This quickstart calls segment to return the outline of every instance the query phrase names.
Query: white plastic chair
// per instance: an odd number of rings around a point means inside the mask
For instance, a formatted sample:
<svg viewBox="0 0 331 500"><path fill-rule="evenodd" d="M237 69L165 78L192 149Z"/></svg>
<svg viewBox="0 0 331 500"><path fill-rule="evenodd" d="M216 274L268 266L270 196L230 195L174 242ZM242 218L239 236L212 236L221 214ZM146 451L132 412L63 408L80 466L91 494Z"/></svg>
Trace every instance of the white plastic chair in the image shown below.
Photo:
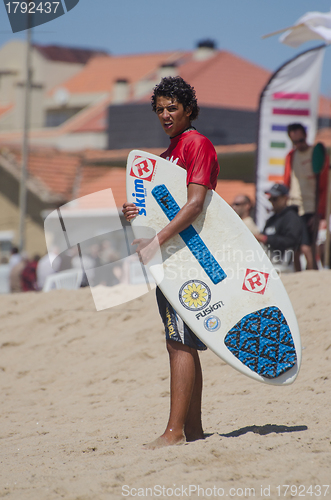
<svg viewBox="0 0 331 500"><path fill-rule="evenodd" d="M48 276L45 281L43 289L44 293L55 289L67 289L71 290L78 289L81 284L83 276L83 269L70 269L68 270L62 271Z"/></svg>

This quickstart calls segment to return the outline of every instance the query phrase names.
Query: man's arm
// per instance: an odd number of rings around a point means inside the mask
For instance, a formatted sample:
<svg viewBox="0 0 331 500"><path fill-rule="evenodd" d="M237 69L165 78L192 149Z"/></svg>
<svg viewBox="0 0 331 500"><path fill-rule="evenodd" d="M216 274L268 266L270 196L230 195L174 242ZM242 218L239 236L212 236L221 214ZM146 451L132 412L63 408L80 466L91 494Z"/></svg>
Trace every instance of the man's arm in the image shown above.
<svg viewBox="0 0 331 500"><path fill-rule="evenodd" d="M198 184L188 184L187 193L187 202L178 213L173 220L158 233L159 244L161 245L188 227L202 212L204 201L209 187Z"/></svg>
<svg viewBox="0 0 331 500"><path fill-rule="evenodd" d="M289 189L291 185L291 178L292 164L294 152L294 150L291 150L287 155L285 159L285 166L284 173L283 182Z"/></svg>
<svg viewBox="0 0 331 500"><path fill-rule="evenodd" d="M137 239L132 243L138 245L136 251L140 254L142 261L146 264L153 256L159 245L162 245L192 224L202 211L205 198L208 190L207 186L192 183L188 185L187 194L187 202L177 214L174 219L167 224L157 235L155 238L149 239Z"/></svg>

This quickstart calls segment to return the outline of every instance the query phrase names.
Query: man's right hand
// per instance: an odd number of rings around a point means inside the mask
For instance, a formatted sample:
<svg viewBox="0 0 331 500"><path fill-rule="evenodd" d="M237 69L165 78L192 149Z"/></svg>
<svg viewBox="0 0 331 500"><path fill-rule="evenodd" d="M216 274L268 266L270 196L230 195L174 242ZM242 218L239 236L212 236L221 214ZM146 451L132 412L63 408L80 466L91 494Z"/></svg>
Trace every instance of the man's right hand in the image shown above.
<svg viewBox="0 0 331 500"><path fill-rule="evenodd" d="M139 210L134 203L129 203L127 202L123 204L122 212L126 220L129 222L139 214Z"/></svg>

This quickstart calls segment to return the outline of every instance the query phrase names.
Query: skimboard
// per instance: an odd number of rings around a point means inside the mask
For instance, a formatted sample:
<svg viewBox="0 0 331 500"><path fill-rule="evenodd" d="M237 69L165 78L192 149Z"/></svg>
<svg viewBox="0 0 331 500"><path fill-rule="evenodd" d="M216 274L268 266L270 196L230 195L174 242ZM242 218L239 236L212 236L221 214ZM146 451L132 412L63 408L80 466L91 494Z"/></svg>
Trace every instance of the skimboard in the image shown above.
<svg viewBox="0 0 331 500"><path fill-rule="evenodd" d="M206 196L203 211L194 223L161 247L162 264L151 263L149 270L163 293L182 319L192 330L216 355L243 374L256 380L270 384L283 385L293 383L298 373L301 362L301 343L297 320L288 296L280 278L263 249L233 209L215 191L209 190ZM136 237L143 237L142 228L146 228L146 238L150 229L158 232L170 222L187 200L186 171L174 163L143 151L135 150L128 155L126 176L127 200L135 203L140 213L132 222L132 228Z"/></svg>

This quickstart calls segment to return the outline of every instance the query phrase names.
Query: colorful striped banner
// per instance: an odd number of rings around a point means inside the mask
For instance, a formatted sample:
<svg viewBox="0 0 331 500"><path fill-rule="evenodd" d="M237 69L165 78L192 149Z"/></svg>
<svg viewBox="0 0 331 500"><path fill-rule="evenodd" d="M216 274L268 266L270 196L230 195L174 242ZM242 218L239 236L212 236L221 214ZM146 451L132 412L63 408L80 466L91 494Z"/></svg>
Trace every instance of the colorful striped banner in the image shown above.
<svg viewBox="0 0 331 500"><path fill-rule="evenodd" d="M269 164L272 165L277 165L284 166L285 160L284 158L269 158Z"/></svg>
<svg viewBox="0 0 331 500"><path fill-rule="evenodd" d="M272 131L287 132L287 125L279 125L275 124L271 126L271 129Z"/></svg>
<svg viewBox="0 0 331 500"><path fill-rule="evenodd" d="M310 116L310 111L309 109L305 109L277 108L273 108L273 114L276 115L284 115L303 116Z"/></svg>
<svg viewBox="0 0 331 500"><path fill-rule="evenodd" d="M290 93L282 92L278 92L273 94L273 99L277 100L280 99L284 99L303 100L309 100L310 98L310 94L308 93Z"/></svg>
<svg viewBox="0 0 331 500"><path fill-rule="evenodd" d="M287 134L287 125L282 125L275 124L271 125L271 131L282 132L286 132ZM304 127L306 131L307 134L308 132L308 127L304 125Z"/></svg>
<svg viewBox="0 0 331 500"><path fill-rule="evenodd" d="M279 68L272 76L261 93L259 111L259 127L257 151L256 178L256 221L260 231L265 226L265 222L270 215L268 203L264 192L274 183L282 183L286 155L293 147L287 133L288 125L295 123L301 123L307 132L307 142L313 145L315 137L317 121L319 98L319 84L325 47L320 46L299 54Z"/></svg>
<svg viewBox="0 0 331 500"><path fill-rule="evenodd" d="M283 183L284 179L283 176L277 175L270 175L268 176L268 180L269 182L278 183Z"/></svg>

